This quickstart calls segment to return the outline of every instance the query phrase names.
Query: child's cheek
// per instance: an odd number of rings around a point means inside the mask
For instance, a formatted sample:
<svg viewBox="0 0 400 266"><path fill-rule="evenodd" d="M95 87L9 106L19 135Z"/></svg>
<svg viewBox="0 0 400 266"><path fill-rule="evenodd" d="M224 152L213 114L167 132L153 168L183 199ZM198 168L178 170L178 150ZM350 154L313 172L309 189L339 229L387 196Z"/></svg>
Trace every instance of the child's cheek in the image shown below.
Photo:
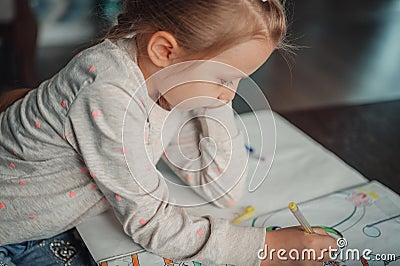
<svg viewBox="0 0 400 266"><path fill-rule="evenodd" d="M181 110L190 110L195 108L204 107L213 107L217 105L221 105L221 102L217 100L219 93L219 86L215 84L207 82L191 82L189 83L183 84L171 89L163 95L164 97L172 106Z"/></svg>

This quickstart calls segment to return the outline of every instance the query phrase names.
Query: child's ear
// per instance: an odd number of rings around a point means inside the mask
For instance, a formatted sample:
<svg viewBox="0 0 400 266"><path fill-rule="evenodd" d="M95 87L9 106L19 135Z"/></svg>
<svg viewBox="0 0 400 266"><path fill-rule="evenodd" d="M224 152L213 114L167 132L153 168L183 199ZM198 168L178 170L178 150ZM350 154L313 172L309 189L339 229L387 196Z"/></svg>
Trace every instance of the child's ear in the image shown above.
<svg viewBox="0 0 400 266"><path fill-rule="evenodd" d="M161 68L166 67L172 64L179 55L181 53L181 49L173 35L168 32L164 31L158 31L152 35L148 43L147 47L147 51L150 59L154 65Z"/></svg>

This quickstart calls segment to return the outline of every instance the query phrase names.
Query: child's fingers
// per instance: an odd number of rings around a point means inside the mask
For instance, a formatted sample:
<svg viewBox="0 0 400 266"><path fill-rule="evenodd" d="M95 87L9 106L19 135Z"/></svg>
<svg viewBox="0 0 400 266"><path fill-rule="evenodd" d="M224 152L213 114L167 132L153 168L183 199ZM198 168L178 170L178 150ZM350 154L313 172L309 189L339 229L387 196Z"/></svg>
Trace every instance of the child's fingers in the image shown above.
<svg viewBox="0 0 400 266"><path fill-rule="evenodd" d="M315 251L316 256L315 260L318 262L329 261L331 260L331 253L335 251L338 247L337 244L336 239L329 235L324 229L315 227L317 228L313 228L314 234L310 234L307 236L309 243L305 246Z"/></svg>
<svg viewBox="0 0 400 266"><path fill-rule="evenodd" d="M323 258L320 260L324 261L328 261L331 260L331 255L332 251L334 254L338 247L336 239L328 235L321 235L320 238L320 250L324 249L324 251L321 255L321 257L323 253Z"/></svg>
<svg viewBox="0 0 400 266"><path fill-rule="evenodd" d="M322 236L326 239L326 243L331 247L336 249L337 247L338 249L337 239L336 239L327 233L325 229L319 227L315 227L314 229L313 227L313 231L318 234Z"/></svg>
<svg viewBox="0 0 400 266"><path fill-rule="evenodd" d="M337 241L336 239L331 236L327 235L328 236L321 236L322 241L321 239L323 245L329 247L336 249L338 248Z"/></svg>
<svg viewBox="0 0 400 266"><path fill-rule="evenodd" d="M322 228L318 227L314 227L312 228L315 233L322 235L328 235L328 233Z"/></svg>

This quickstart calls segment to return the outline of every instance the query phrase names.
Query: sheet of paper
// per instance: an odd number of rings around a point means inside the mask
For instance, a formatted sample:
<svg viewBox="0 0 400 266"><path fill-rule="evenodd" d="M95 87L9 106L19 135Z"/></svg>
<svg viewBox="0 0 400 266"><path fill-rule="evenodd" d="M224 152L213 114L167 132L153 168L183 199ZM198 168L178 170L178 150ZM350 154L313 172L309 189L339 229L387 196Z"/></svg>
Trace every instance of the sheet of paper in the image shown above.
<svg viewBox="0 0 400 266"><path fill-rule="evenodd" d="M189 209L189 212L195 214L211 214L217 217L232 219L248 205L254 206L257 213L269 212L283 208L291 201L302 202L339 190L365 183L367 179L336 156L274 112L272 117L270 112L264 111L258 111L253 114L247 113L240 116L245 127L241 130L248 133L251 145L259 155L265 157L266 161L260 162L255 158L249 157L249 170L248 183L253 182L253 187L265 177L264 182L254 191L246 191L243 198L238 205L230 209L220 209L210 204ZM193 203L201 202L201 198L187 190L176 190L176 186L170 186L170 194L176 197L190 198ZM262 128L267 127L274 123L276 124L276 150L274 154L274 128ZM173 173L163 166L166 178L173 178ZM270 160L274 160L271 167Z"/></svg>
<svg viewBox="0 0 400 266"><path fill-rule="evenodd" d="M337 192L312 200L297 205L312 226L327 226L340 232L344 237L339 243L347 243L343 250L336 256L340 266L387 265L400 265L400 249L398 245L398 238L393 236L400 236L400 196L396 194L378 182L373 181L363 186ZM137 266L171 265L182 266L202 266L201 262L173 262L167 258L163 258L148 252L141 252L128 256L103 262L102 266L132 265ZM285 227L298 225L297 221L287 207L274 212L259 215L245 222L243 226L266 227L272 227L276 230ZM338 239L342 236L331 234ZM377 260L378 256L383 259ZM362 257L363 253L367 256Z"/></svg>
<svg viewBox="0 0 400 266"><path fill-rule="evenodd" d="M234 207L227 209L218 208L210 204L204 205L190 209L189 212L195 215L211 214L217 217L232 219L238 215L247 205L253 205L256 210L256 215L280 209L286 206L289 201L303 202L338 190L368 182L363 176L346 164L333 154L289 123L278 114L267 111L257 111L253 114L248 113L238 116L238 124L249 137L249 144L254 148L256 153L265 157L265 162L259 162L256 158L249 157L249 174L248 181L252 191L247 191L241 201ZM96 261L100 261L125 254L130 248L134 253L139 247L130 243L130 238L123 233L121 226L116 223L110 223L112 212L108 212L86 221L77 227L78 230ZM177 197L190 198L194 202L201 201L200 197L189 190L176 191L176 186L170 188L170 195ZM162 170L166 178L178 180L170 170L161 165ZM117 241L121 245L114 245ZM108 235L104 238L100 235ZM276 135L274 125L276 125ZM253 190L259 184L258 188Z"/></svg>
<svg viewBox="0 0 400 266"><path fill-rule="evenodd" d="M87 221L79 225L77 228L83 240L87 246L91 254L96 261L106 260L113 258L120 257L144 250L141 246L133 242L123 231L122 225L119 222L111 210L109 211L97 216L91 218Z"/></svg>
<svg viewBox="0 0 400 266"><path fill-rule="evenodd" d="M364 186L331 194L326 196L303 203L298 205L304 216L312 226L326 226L337 230L342 233L344 238L341 243L345 248L338 256L338 261L342 261L340 265L354 266L369 265L400 265L400 247L398 242L400 234L400 196L396 194L378 182L371 182ZM287 208L278 211L258 216L247 222L246 226L263 227L273 227L277 229L280 227L297 226L299 223ZM368 249L372 251L365 258L361 258L365 251L369 253ZM375 261L377 254L381 258L387 258L380 261ZM342 236L335 235L338 239ZM343 243L347 243L346 247Z"/></svg>
<svg viewBox="0 0 400 266"><path fill-rule="evenodd" d="M151 253L147 252L141 252L120 258L114 259L103 263L101 266L159 266L202 266L201 262L197 262L193 261L189 262L174 262L167 258L160 257ZM224 264L220 266L231 266L233 265Z"/></svg>

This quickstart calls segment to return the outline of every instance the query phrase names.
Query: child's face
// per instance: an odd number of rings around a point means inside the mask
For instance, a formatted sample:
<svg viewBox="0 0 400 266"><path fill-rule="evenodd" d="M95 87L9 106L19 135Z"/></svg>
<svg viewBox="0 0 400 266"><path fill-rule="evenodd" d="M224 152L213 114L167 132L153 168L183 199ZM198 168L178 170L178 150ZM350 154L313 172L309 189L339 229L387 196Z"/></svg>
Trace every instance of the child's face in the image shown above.
<svg viewBox="0 0 400 266"><path fill-rule="evenodd" d="M242 43L224 51L211 59L195 61L184 61L166 68L156 74L157 78L157 90L171 106L183 110L188 110L200 107L215 107L231 101L235 96L240 79L247 77L265 63L275 48L276 47L266 40L261 38L257 38Z"/></svg>

